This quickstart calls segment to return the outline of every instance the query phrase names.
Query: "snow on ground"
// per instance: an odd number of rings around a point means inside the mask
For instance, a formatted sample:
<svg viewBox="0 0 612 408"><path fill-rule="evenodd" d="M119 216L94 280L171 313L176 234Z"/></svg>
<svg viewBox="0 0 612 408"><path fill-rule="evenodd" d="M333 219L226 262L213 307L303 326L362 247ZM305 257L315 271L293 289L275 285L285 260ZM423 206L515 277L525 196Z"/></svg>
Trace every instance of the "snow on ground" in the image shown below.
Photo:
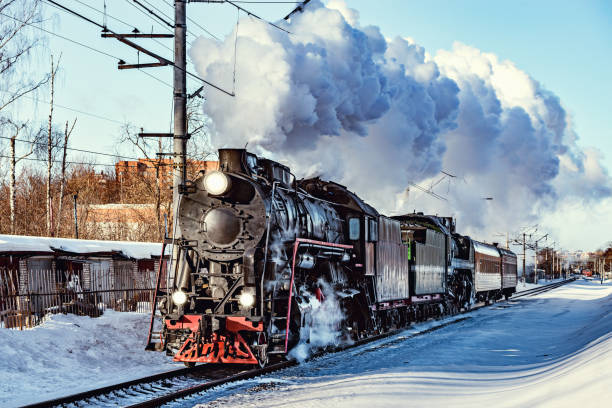
<svg viewBox="0 0 612 408"><path fill-rule="evenodd" d="M32 329L21 331L0 328L0 394L0 407L15 406L42 401L182 367L174 362L163 353L144 351L150 315L108 310L100 317L94 318L72 315L52 315L43 324Z"/></svg>
<svg viewBox="0 0 612 408"><path fill-rule="evenodd" d="M456 316L445 320L458 322L420 336L413 335L441 322L430 322L417 325L396 336L344 352L324 356L298 366L254 380L223 386L179 405L205 407L329 407L337 408L378 407L473 407L477 406L514 407L608 407L612 398L612 281L600 285L598 281L580 280L544 294L500 303L465 316Z"/></svg>
<svg viewBox="0 0 612 408"><path fill-rule="evenodd" d="M227 385L207 393L198 400L203 406L332 407L459 406L494 405L498 407L534 406L583 408L606 406L612 396L612 281L600 285L598 280L580 280L571 284L540 295L498 304L469 314L416 325L398 335L344 352L324 356L290 369L257 379ZM28 331L0 329L0 406L15 406L49 399L181 367L164 354L143 351L149 315L109 311L99 318L55 314L42 325ZM429 328L455 320L459 322L421 336L414 335Z"/></svg>

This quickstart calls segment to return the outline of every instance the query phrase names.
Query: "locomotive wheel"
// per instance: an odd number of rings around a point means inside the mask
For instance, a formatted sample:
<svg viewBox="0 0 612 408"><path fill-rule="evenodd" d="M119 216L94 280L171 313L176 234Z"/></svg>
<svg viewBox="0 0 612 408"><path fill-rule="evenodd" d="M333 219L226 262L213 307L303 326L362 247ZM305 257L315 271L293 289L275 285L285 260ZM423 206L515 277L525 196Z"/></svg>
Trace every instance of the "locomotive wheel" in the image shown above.
<svg viewBox="0 0 612 408"><path fill-rule="evenodd" d="M260 367L260 368L264 368L268 363L269 362L269 358L267 352L267 345L263 346L259 346L256 354L256 358Z"/></svg>
<svg viewBox="0 0 612 408"><path fill-rule="evenodd" d="M269 362L269 357L267 353L268 348L268 344L267 342L265 333L261 332L258 336L257 340L257 344L252 347L256 358L260 367L260 368L264 368Z"/></svg>

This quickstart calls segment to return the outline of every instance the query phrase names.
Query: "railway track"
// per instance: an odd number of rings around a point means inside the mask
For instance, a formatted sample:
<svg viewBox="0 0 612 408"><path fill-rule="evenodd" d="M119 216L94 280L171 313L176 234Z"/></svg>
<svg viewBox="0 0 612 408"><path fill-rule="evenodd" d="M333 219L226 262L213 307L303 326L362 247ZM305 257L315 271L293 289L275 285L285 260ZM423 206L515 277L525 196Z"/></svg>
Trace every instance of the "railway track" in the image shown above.
<svg viewBox="0 0 612 408"><path fill-rule="evenodd" d="M263 368L239 367L212 364L174 370L96 389L64 397L25 406L24 408L50 407L54 406L87 407L126 406L130 408L138 408L157 407L175 400L199 393L224 384L253 378L288 367L296 365L296 361L283 361ZM515 293L511 299L539 294L559 287L575 280L575 277L565 280ZM395 335L406 328L401 328L354 342L353 344L335 348L332 352L338 352ZM461 317L412 335L411 337L419 336L465 320L469 317ZM479 304L469 309L458 314L466 314L482 308L485 304ZM323 350L314 356L324 354Z"/></svg>
<svg viewBox="0 0 612 408"><path fill-rule="evenodd" d="M576 280L577 279L573 277L568 279L550 284L541 286L526 290L515 293L511 298L512 299L520 298L521 297L533 295L545 292L567 284Z"/></svg>

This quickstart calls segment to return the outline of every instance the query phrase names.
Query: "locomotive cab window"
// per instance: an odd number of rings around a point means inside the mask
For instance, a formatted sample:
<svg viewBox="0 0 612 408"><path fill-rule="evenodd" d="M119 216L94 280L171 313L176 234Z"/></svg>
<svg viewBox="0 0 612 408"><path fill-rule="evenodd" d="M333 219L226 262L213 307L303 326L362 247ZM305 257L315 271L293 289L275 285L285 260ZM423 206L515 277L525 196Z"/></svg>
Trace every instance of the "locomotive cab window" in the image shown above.
<svg viewBox="0 0 612 408"><path fill-rule="evenodd" d="M358 240L360 236L360 222L359 218L352 217L354 218L349 218L349 239L352 240Z"/></svg>
<svg viewBox="0 0 612 408"><path fill-rule="evenodd" d="M368 234L369 235L368 240L371 242L377 242L378 240L378 224L376 220L374 219L369 219Z"/></svg>

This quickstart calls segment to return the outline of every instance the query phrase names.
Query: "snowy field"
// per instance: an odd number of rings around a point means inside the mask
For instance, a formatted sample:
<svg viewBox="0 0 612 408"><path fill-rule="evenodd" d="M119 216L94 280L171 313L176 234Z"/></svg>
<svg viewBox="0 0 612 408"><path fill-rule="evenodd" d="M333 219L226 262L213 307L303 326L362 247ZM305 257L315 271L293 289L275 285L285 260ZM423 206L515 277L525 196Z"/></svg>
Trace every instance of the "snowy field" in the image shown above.
<svg viewBox="0 0 612 408"><path fill-rule="evenodd" d="M421 336L413 335L441 322L430 322L418 325L397 336L348 351L326 356L263 378L225 386L199 397L200 407L331 407L335 408L380 407L581 407L609 407L612 397L612 282L601 284L594 281L581 280L540 295L497 304L470 314L467 319ZM445 320L463 319L465 315Z"/></svg>
<svg viewBox="0 0 612 408"><path fill-rule="evenodd" d="M164 353L144 351L150 315L108 310L99 318L70 315L54 315L40 326L25 331L0 329L0 395L0 407L17 406L46 400L174 369L184 365L174 363Z"/></svg>
<svg viewBox="0 0 612 408"><path fill-rule="evenodd" d="M547 293L502 303L469 314L416 325L396 336L340 353L328 355L269 376L220 387L187 404L191 407L199 403L201 407L397 407L468 407L481 406L510 407L608 407L612 397L612 281L600 286L599 281L580 280ZM143 351L148 322L148 315L108 311L97 319L57 314L37 328L21 331L1 329L0 336L0 406L7 407L32 403L181 367L163 354ZM459 322L420 336L414 334L454 320Z"/></svg>

